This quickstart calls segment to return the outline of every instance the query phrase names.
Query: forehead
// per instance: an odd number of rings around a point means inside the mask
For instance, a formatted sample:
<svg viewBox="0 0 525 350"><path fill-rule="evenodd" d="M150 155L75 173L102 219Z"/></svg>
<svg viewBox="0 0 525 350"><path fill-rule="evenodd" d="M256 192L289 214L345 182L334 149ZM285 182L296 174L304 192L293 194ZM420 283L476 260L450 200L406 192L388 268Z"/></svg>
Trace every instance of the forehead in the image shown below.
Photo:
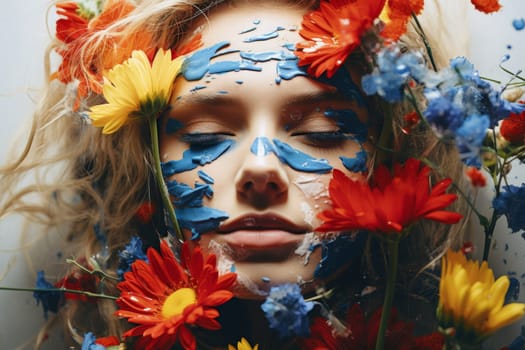
<svg viewBox="0 0 525 350"><path fill-rule="evenodd" d="M257 5L253 2L233 5L222 5L212 10L208 16L202 18L193 25L194 33L201 32L204 46L209 46L221 41L228 40L232 48L244 51L276 50L284 45L295 44L300 38L298 31L304 14L308 10L276 3Z"/></svg>

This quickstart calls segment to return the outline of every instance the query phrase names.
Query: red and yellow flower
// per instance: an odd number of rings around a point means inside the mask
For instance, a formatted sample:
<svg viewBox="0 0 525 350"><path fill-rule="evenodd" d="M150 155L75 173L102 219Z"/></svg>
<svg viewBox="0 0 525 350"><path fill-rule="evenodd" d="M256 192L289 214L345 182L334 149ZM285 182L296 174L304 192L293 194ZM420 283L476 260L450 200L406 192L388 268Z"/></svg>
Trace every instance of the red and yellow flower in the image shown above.
<svg viewBox="0 0 525 350"><path fill-rule="evenodd" d="M160 253L150 247L147 253L149 263L138 259L132 266L132 270L124 275L124 281L118 284L121 294L117 301L119 308L115 314L120 317L127 318L129 322L139 325L125 332L124 337L139 337L137 344L137 349L168 349L178 342L186 349L196 349L196 341L191 329L197 327L209 330L219 330L221 326L217 319L219 313L216 307L230 300L234 296L230 290L236 279L236 274L230 273L219 276L216 266L216 257L213 253L204 258L201 248L195 247L192 251L188 244L184 243L182 247L180 264L176 259L166 242L161 242Z"/></svg>
<svg viewBox="0 0 525 350"><path fill-rule="evenodd" d="M308 74L320 77L324 72L330 78L344 62L348 56L361 42L361 36L371 27L383 8L385 0L333 0L329 2L322 1L318 9L308 13L303 17L302 28L299 33L306 41L299 42L296 46L296 54L299 59L299 66L308 66Z"/></svg>
<svg viewBox="0 0 525 350"><path fill-rule="evenodd" d="M437 183L434 187L430 188L429 182L431 169L426 166L422 166L419 160L411 158L403 165L395 163L393 174L384 166L379 166L376 170L374 176L374 183L370 185L364 182L351 179L338 170L334 170L332 179L329 185L329 194L332 201L332 208L322 212L317 216L324 222L316 230L322 232L355 230L362 229L374 232L390 233L394 231L398 233L420 219L428 219L449 224L457 223L462 217L459 213L442 210L457 199L457 195L444 193L453 180L447 178Z"/></svg>

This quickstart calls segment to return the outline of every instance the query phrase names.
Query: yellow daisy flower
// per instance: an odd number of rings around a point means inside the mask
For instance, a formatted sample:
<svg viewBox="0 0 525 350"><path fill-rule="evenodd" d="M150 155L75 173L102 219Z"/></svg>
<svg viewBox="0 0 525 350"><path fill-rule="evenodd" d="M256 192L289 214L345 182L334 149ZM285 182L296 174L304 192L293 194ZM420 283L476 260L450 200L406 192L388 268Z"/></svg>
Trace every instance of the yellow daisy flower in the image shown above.
<svg viewBox="0 0 525 350"><path fill-rule="evenodd" d="M107 134L114 133L130 119L140 117L148 118L157 117L167 106L170 99L174 81L181 69L183 57L172 60L171 51L159 49L151 65L146 54L142 51L133 51L132 56L123 63L117 65L104 74L103 95L108 103L92 106L89 114L94 126L103 127L102 133Z"/></svg>
<svg viewBox="0 0 525 350"><path fill-rule="evenodd" d="M495 280L494 274L485 260L481 264L477 261L467 260L463 252L454 252L450 249L442 259L442 270L440 284L440 298L437 313L441 328L454 328L457 341L479 342L499 329L512 323L521 318L525 313L525 304L519 303L504 304L505 296L510 284L508 276L504 275Z"/></svg>
<svg viewBox="0 0 525 350"><path fill-rule="evenodd" d="M243 336L239 342L238 340L237 347L231 346L233 345L228 345L228 350L258 350L258 344L256 345L252 348L249 342L248 342Z"/></svg>

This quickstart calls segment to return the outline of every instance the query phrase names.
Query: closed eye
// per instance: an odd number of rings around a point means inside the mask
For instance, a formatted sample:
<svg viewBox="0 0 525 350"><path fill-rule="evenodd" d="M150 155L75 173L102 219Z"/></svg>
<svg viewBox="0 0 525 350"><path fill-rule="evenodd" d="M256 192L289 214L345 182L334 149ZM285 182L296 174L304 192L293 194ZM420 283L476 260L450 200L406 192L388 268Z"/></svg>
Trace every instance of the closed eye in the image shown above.
<svg viewBox="0 0 525 350"><path fill-rule="evenodd" d="M344 133L339 130L335 130L333 131L311 132L299 132L292 134L292 136L304 138L304 142L312 146L323 148L337 147L349 138Z"/></svg>
<svg viewBox="0 0 525 350"><path fill-rule="evenodd" d="M226 133L187 133L181 136L181 140L186 143L192 148L204 148L216 145L226 140L233 135Z"/></svg>

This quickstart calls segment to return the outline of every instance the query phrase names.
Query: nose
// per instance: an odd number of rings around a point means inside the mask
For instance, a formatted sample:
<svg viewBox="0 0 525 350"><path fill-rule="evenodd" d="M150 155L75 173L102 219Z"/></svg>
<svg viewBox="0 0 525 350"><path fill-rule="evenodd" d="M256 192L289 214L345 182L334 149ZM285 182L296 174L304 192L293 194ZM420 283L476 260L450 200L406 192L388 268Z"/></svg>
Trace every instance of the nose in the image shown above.
<svg viewBox="0 0 525 350"><path fill-rule="evenodd" d="M289 180L286 172L276 155L272 153L264 154L266 155L248 153L236 176L235 181L237 195L240 200L258 209L264 209L273 205L282 203L287 200L289 185Z"/></svg>

